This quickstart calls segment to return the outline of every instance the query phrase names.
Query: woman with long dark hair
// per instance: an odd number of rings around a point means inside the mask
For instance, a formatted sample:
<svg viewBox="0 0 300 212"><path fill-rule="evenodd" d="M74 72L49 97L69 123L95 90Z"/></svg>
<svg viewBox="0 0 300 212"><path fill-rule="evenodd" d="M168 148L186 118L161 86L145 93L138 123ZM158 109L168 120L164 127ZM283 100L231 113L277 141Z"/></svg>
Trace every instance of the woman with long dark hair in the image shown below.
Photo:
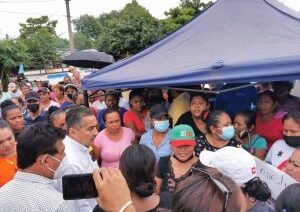
<svg viewBox="0 0 300 212"><path fill-rule="evenodd" d="M120 160L120 169L123 175L127 182L130 192L132 201L136 211L141 212L143 211L154 212L162 208L171 208L171 195L168 193L163 193L159 195L154 193L156 186L155 180L154 180L157 168L155 156L151 149L143 145L136 144L127 148L123 153ZM100 208L96 206L94 212L104 211Z"/></svg>
<svg viewBox="0 0 300 212"><path fill-rule="evenodd" d="M206 121L206 129L207 133L203 135L201 135L196 139L197 143L195 150L196 155L199 156L200 152L204 150L215 151L222 148L226 146L233 146L237 147L241 146L240 142L236 141L234 137L235 133L235 130L232 124L232 121L229 115L225 112L221 110L214 110L208 114Z"/></svg>

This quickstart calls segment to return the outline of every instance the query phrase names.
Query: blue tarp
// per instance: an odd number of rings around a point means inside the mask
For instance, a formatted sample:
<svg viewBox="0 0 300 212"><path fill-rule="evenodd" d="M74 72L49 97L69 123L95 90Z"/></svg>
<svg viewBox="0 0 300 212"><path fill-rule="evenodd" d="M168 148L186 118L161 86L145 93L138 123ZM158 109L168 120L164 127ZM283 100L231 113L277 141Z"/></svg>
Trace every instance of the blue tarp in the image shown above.
<svg viewBox="0 0 300 212"><path fill-rule="evenodd" d="M88 90L93 89L128 88L183 85L216 82L258 82L267 81L300 79L300 14L288 8L274 0L219 0L211 7L178 30L148 48L133 56L106 67L88 76L83 79L83 89Z"/></svg>

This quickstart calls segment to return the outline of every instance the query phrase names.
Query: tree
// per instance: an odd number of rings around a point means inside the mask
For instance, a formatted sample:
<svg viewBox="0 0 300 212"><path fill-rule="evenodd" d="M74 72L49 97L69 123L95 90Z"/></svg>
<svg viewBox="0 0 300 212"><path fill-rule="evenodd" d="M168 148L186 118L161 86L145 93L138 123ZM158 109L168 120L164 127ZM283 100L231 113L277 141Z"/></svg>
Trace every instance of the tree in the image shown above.
<svg viewBox="0 0 300 212"><path fill-rule="evenodd" d="M22 63L25 65L29 63L30 61L30 57L29 55L26 51L26 46L22 42L21 40L5 39L4 40L0 40L0 71L1 75L0 75L2 83L3 83L5 88L7 87L8 78L10 74L15 73L17 73L17 69L20 63Z"/></svg>
<svg viewBox="0 0 300 212"><path fill-rule="evenodd" d="M104 51L118 57L122 54L129 55L134 54L139 51L147 47L162 37L162 25L159 20L151 16L151 14L143 7L139 5L136 1L132 1L132 2L126 5L122 10L118 12L114 11L110 14L100 17L100 20L104 22L101 25L103 30L98 37L96 41L96 46L99 51Z"/></svg>
<svg viewBox="0 0 300 212"><path fill-rule="evenodd" d="M181 26L186 23L198 14L202 12L213 4L210 0L208 3L201 2L201 0L181 0L180 6L173 8L172 8L168 11L165 12L165 15L168 17L162 21L164 25L164 32L167 33L171 32L177 29Z"/></svg>
<svg viewBox="0 0 300 212"><path fill-rule="evenodd" d="M74 32L74 41L75 49L80 50L86 49L90 49L93 48L93 40L89 38L86 34L80 32L76 32L75 34Z"/></svg>
<svg viewBox="0 0 300 212"><path fill-rule="evenodd" d="M25 39L31 38L29 37L34 34L38 31L42 29L43 29L49 32L50 34L55 35L56 35L55 30L57 23L57 21L50 21L48 17L49 16L43 16L39 18L28 18L26 21L26 23L20 23L20 38Z"/></svg>
<svg viewBox="0 0 300 212"><path fill-rule="evenodd" d="M29 65L34 68L45 68L45 66L53 60L59 59L59 55L57 47L58 47L58 38L55 32L55 28L58 21L50 21L47 16L43 16L39 18L28 18L24 24L22 23L19 25L21 26L20 33L20 38L26 46L27 51L32 59Z"/></svg>
<svg viewBox="0 0 300 212"><path fill-rule="evenodd" d="M74 25L75 30L80 33L86 36L88 37L86 38L96 39L96 37L100 34L101 30L101 28L100 23L98 19L91 15L82 15L77 19L75 19L72 21Z"/></svg>
<svg viewBox="0 0 300 212"><path fill-rule="evenodd" d="M180 3L180 7L183 8L192 8L196 10L197 11L202 11L206 9L207 8L212 5L212 1L210 1L207 3L201 2L201 0L181 0Z"/></svg>

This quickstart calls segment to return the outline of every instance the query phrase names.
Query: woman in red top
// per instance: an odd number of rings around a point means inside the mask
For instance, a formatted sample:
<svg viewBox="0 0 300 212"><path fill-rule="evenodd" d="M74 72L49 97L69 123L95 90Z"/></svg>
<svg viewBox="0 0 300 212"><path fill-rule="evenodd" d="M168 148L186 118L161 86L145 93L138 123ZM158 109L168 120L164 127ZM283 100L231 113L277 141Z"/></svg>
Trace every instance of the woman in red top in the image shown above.
<svg viewBox="0 0 300 212"><path fill-rule="evenodd" d="M267 140L267 149L269 150L272 145L275 141L283 138L283 134L282 131L283 127L282 123L283 117L278 114L276 114L276 109L278 102L277 104L276 98L273 92L269 90L263 92L258 95L257 109L257 113L255 131L256 133Z"/></svg>
<svg viewBox="0 0 300 212"><path fill-rule="evenodd" d="M129 94L129 103L131 108L126 113L125 111L123 118L125 128L126 127L130 128L135 132L136 140L139 141L141 137L141 136L145 131L144 119L145 117L143 113L143 105L144 103L142 95L140 91L141 90L132 90Z"/></svg>
<svg viewBox="0 0 300 212"><path fill-rule="evenodd" d="M11 180L12 180L17 170L16 151L16 144L14 135L11 129L5 120L0 120L0 188L5 184Z"/></svg>

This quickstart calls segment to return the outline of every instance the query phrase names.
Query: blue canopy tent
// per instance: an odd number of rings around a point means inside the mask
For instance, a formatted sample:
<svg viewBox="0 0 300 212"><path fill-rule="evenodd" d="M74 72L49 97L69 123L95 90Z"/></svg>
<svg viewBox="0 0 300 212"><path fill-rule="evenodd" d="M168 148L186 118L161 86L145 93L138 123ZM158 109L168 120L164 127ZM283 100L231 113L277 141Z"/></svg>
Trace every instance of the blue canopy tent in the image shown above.
<svg viewBox="0 0 300 212"><path fill-rule="evenodd" d="M288 8L274 0L219 0L207 10L173 33L148 48L133 56L108 66L84 78L83 85L84 90L166 86L187 85L213 82L217 83L222 82L232 83L239 82L251 82L300 79L300 14Z"/></svg>

